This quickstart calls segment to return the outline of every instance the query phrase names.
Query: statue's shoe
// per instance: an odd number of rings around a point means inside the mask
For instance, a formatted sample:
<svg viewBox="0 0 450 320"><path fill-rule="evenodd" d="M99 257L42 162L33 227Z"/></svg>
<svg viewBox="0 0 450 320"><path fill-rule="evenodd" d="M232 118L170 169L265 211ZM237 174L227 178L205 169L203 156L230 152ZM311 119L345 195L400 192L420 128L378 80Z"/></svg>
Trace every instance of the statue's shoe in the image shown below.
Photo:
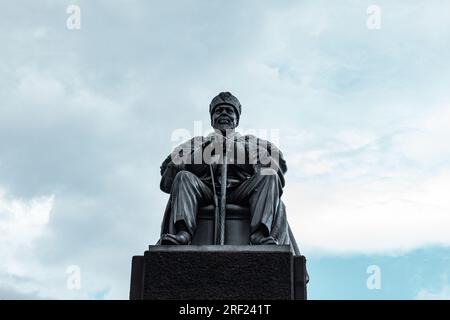
<svg viewBox="0 0 450 320"><path fill-rule="evenodd" d="M185 231L181 231L176 234L166 234L162 235L160 243L162 245L189 245L191 242L191 237L189 233Z"/></svg>
<svg viewBox="0 0 450 320"><path fill-rule="evenodd" d="M278 245L278 241L274 238L271 236L269 236L265 237L258 233L257 233L250 235L250 244L253 245Z"/></svg>

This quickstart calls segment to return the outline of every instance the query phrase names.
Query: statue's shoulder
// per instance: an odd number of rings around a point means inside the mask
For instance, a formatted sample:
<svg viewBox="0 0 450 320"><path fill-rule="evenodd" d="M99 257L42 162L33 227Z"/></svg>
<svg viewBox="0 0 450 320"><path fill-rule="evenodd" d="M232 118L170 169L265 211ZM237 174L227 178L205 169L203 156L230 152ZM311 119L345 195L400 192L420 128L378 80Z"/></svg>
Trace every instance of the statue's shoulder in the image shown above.
<svg viewBox="0 0 450 320"><path fill-rule="evenodd" d="M195 136L188 141L190 141L195 143L200 142L200 143L204 142L208 140L208 137L206 136Z"/></svg>
<svg viewBox="0 0 450 320"><path fill-rule="evenodd" d="M247 135L243 135L241 139L245 139L246 144L249 146L253 147L262 148L266 150L270 156L275 158L283 174L287 172L287 167L286 162L284 158L284 156L280 149L273 143L267 140L258 137L254 135L249 134Z"/></svg>
<svg viewBox="0 0 450 320"><path fill-rule="evenodd" d="M195 136L189 141L195 142L193 143L198 143L198 142L202 143L207 140L207 137L203 136Z"/></svg>
<svg viewBox="0 0 450 320"><path fill-rule="evenodd" d="M254 135L250 134L247 134L243 135L239 138L242 139L248 140L253 139L258 139L258 137Z"/></svg>
<svg viewBox="0 0 450 320"><path fill-rule="evenodd" d="M176 149L184 149L188 147L193 147L196 145L200 143L200 144L206 141L206 137L200 136L194 136L194 137L189 139L178 145Z"/></svg>
<svg viewBox="0 0 450 320"><path fill-rule="evenodd" d="M247 143L258 143L259 139L257 136L251 134L247 134L245 135L241 135L239 139L246 142Z"/></svg>
<svg viewBox="0 0 450 320"><path fill-rule="evenodd" d="M276 147L273 143L267 140L260 138L255 135L249 134L245 135L244 134L241 138L245 140L246 142L251 143L255 143L259 145L267 148L271 150L272 146Z"/></svg>

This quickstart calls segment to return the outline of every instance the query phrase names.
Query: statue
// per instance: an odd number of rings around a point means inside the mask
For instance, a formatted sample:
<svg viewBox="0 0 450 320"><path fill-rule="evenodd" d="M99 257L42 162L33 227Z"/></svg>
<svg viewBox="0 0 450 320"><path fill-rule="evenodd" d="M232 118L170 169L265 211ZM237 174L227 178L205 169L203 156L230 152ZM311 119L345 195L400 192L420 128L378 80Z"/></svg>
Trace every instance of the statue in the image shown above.
<svg viewBox="0 0 450 320"><path fill-rule="evenodd" d="M225 203L244 205L250 208L250 234L249 245L290 245L295 254L300 254L287 221L285 204L280 199L285 184L284 175L287 170L286 163L281 152L274 144L251 135L241 135L235 130L239 123L241 112L241 105L238 99L229 92L222 92L212 100L209 109L214 132L205 137L195 137L179 146L166 158L161 167L161 180L160 187L162 191L171 194L164 216L161 230L160 245L189 245L196 230L196 214L200 205L215 204L215 244L223 244Z"/></svg>

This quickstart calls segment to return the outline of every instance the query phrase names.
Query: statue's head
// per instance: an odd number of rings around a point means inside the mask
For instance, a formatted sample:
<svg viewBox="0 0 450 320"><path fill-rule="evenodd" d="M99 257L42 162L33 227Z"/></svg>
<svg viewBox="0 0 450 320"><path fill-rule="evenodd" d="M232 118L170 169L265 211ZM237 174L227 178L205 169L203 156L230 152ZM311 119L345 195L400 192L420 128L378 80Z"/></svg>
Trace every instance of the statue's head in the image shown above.
<svg viewBox="0 0 450 320"><path fill-rule="evenodd" d="M237 127L239 123L239 119L241 112L241 105L238 99L229 92L222 92L212 99L210 106L211 124L213 128L223 131L227 130L231 130Z"/></svg>

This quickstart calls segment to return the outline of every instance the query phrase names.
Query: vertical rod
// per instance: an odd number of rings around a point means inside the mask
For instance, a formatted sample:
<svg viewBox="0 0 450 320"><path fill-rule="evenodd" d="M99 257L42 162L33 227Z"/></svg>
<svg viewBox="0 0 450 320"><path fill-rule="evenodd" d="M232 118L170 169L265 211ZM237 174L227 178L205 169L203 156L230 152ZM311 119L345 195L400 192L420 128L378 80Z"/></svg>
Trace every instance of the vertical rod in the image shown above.
<svg viewBox="0 0 450 320"><path fill-rule="evenodd" d="M227 176L227 149L225 146L223 156L223 160L221 166L220 201L219 200L220 207L219 211L218 232L219 239L217 239L217 243L221 245L225 245L225 233L226 211L226 198ZM225 145L228 144L225 139Z"/></svg>

